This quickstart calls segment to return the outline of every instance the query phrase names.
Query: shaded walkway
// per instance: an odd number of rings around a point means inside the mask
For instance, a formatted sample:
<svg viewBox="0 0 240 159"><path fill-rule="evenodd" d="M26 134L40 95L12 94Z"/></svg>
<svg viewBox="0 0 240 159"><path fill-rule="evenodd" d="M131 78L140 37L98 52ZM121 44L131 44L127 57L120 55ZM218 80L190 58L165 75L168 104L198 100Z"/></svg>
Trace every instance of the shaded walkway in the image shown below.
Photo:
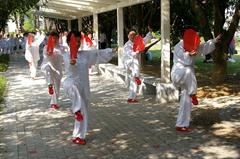
<svg viewBox="0 0 240 159"><path fill-rule="evenodd" d="M160 104L156 103L153 96L148 96L141 99L139 103L130 105L126 103L127 93L127 89L118 83L100 76L91 77L92 100L89 112L90 118L89 132L87 136L87 145L83 146L75 145L70 142L74 119L70 109L70 101L64 96L62 88L60 101L61 109L56 111L49 108L49 98L43 77L39 72L39 78L34 81L29 78L27 64L22 56L12 55L9 69L6 75L9 82L9 86L4 110L0 115L0 158L7 159L100 159L104 158L109 159L146 159L175 158L240 158L240 138L239 134L240 130L240 97L223 97L218 99L206 100L202 101L203 105L193 108L193 133L178 133L174 131L174 127L178 105L177 103L167 104Z"/></svg>

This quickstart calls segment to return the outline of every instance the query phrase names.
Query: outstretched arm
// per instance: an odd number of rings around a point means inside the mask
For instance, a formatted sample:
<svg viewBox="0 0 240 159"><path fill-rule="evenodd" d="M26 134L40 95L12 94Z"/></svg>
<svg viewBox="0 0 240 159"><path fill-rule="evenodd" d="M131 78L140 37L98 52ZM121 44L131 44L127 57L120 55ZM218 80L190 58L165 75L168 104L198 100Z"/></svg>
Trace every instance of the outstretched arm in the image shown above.
<svg viewBox="0 0 240 159"><path fill-rule="evenodd" d="M215 44L221 40L222 35L221 34L219 35L214 39L211 39L204 43L199 45L198 50L197 48L197 53L202 55L206 55L212 52L212 50L213 52L215 48Z"/></svg>
<svg viewBox="0 0 240 159"><path fill-rule="evenodd" d="M90 66L94 64L106 63L111 60L114 54L117 53L118 48L112 48L114 49L109 48L108 49L96 50L90 50L86 51L87 56L88 54L89 66Z"/></svg>

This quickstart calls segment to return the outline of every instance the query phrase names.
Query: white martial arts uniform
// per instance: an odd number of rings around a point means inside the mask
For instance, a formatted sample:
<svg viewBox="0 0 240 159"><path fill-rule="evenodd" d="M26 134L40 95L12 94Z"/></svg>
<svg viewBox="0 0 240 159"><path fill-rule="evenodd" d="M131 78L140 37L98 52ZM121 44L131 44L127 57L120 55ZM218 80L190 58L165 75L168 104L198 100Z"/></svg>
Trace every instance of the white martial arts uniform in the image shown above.
<svg viewBox="0 0 240 159"><path fill-rule="evenodd" d="M137 53L133 51L133 42L130 40L128 40L125 44L123 50L124 55L123 56L123 60L124 66L126 70L126 79L127 85L129 88L128 99L136 99L137 89L138 87L136 83L134 78L140 76L139 58L140 54L137 54ZM130 81L128 81L128 74L130 74Z"/></svg>
<svg viewBox="0 0 240 159"><path fill-rule="evenodd" d="M184 51L183 44L183 40L182 40L177 44L175 45L173 55L174 53L173 60L174 64L172 68L171 75L172 82L177 88L181 88L180 106L177 119L176 126L177 127L189 127L191 110L192 104L190 95L198 94L197 93L197 81L195 76L194 67L194 60L195 56L192 56L188 54L190 53ZM210 53L215 49L215 45L216 41L215 39L211 40L210 40L205 43L199 45L197 49L197 55L205 55Z"/></svg>
<svg viewBox="0 0 240 159"><path fill-rule="evenodd" d="M137 94L138 86L136 83L134 78L140 76L140 58L141 56L139 52L137 55L137 53L133 51L133 42L130 40L129 40L125 43L123 51L123 60L124 66L126 70L126 83L129 88L128 99L136 99ZM147 32L149 33L143 38L145 45L151 42L151 40L153 37L151 32ZM141 93L142 86L140 86L139 89L139 93ZM130 74L130 81L128 81L128 74Z"/></svg>
<svg viewBox="0 0 240 159"><path fill-rule="evenodd" d="M35 41L34 40L30 46L27 41L26 43L25 58L30 64L31 62L30 69L30 76L33 78L37 77L36 76L37 67L39 59L40 59L39 52L39 46L43 40L44 38L45 37L41 37Z"/></svg>
<svg viewBox="0 0 240 159"><path fill-rule="evenodd" d="M61 80L63 75L62 74L63 56L63 48L58 45L55 46L52 55L48 55L47 52L47 45L46 45L43 50L43 54L44 58L42 64L41 69L45 74L46 81L48 85L52 83L54 92L51 96L51 98L50 105L54 104L58 104L58 100L60 89Z"/></svg>
<svg viewBox="0 0 240 159"><path fill-rule="evenodd" d="M89 102L90 95L89 76L88 67L94 64L105 63L111 60L112 58L113 52L112 54L112 49L96 50L85 50L87 51L82 50L78 52L78 56L76 61L77 61L75 65L71 65L70 63L70 59L69 48L65 49L67 50L64 54L64 62L65 68L66 78L64 81L64 90L67 95L68 95L72 102L72 109L73 113L74 113L80 110L83 116L83 121L80 122L75 119L75 121L73 135L74 138L79 137L82 139L85 139L87 128L88 120L87 109Z"/></svg>

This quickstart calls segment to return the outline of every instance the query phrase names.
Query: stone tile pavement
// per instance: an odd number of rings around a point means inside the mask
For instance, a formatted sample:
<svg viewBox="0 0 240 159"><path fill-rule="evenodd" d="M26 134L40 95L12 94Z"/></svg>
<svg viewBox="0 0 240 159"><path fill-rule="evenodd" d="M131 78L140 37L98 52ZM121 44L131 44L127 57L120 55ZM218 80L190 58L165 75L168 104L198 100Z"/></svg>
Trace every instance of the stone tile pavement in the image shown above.
<svg viewBox="0 0 240 159"><path fill-rule="evenodd" d="M183 159L190 158L202 159L223 158L235 159L240 158L240 97L224 97L213 99L206 99L199 101L203 104L193 108L193 121L192 122L193 132L189 133L176 133L174 128L178 107L178 103L161 104L155 102L154 96L149 96L141 97L140 102L135 104L127 104L126 100L127 96L127 89L113 80L105 79L100 76L91 76L91 105L89 108L89 130L87 136L87 144L84 146L80 145L76 145L70 142L74 119L70 109L70 102L61 89L60 106L60 110L51 110L49 104L49 98L45 81L41 73L36 81L29 78L29 73L27 64L22 55L12 55L9 69L6 75L9 83L5 103L2 104L3 110L0 114L0 159L150 159L173 158Z"/></svg>

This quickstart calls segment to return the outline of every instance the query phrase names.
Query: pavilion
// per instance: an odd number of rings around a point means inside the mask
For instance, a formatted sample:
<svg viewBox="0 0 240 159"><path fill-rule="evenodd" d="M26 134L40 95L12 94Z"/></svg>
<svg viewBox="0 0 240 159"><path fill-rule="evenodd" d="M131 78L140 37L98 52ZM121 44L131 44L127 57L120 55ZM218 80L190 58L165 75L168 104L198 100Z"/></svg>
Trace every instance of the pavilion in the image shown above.
<svg viewBox="0 0 240 159"><path fill-rule="evenodd" d="M49 17L61 19L64 19L68 21L68 30L71 30L71 20L78 19L78 29L82 31L82 18L86 16L93 16L93 28L97 36L98 34L98 14L113 10L117 10L117 24L118 44L119 48L118 55L118 61L122 61L122 51L124 44L124 27L123 12L123 8L126 7L138 4L143 4L151 0L41 0L38 2L39 10L34 13L45 17ZM150 77L143 77L146 85L150 84L155 87L153 89L149 89L148 93L150 92L155 94L158 101L162 103L172 101L178 100L178 92L172 85L170 81L170 0L161 0L161 58L161 66L159 66L161 69L161 78L159 79L154 78L154 80ZM124 74L119 69L123 68L123 64L120 62L118 62L118 67L114 69L113 66L105 65L103 71L109 75L116 77L121 80L124 80L119 76ZM113 70L118 70L114 72Z"/></svg>

